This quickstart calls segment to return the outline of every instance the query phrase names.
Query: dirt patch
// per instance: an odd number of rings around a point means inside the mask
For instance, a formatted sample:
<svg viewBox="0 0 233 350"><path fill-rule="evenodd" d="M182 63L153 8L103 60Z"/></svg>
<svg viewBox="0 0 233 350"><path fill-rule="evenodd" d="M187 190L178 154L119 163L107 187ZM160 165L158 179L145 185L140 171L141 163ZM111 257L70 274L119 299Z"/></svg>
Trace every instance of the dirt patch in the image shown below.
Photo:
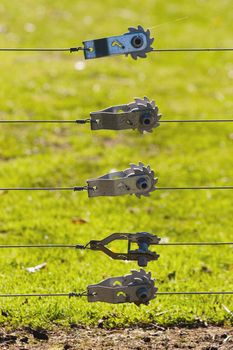
<svg viewBox="0 0 233 350"><path fill-rule="evenodd" d="M149 349L164 350L184 349L207 350L233 350L233 327L223 328L217 327L197 328L193 329L181 328L169 328L165 329L161 327L153 326L145 328L131 328L111 330L96 328L75 328L68 331L58 330L49 332L41 329L33 329L29 328L12 332L7 332L3 329L0 330L0 349L9 350L32 350L36 349L41 350L56 350L93 349L98 350L103 349L114 350L118 349L122 350L126 349L141 350Z"/></svg>

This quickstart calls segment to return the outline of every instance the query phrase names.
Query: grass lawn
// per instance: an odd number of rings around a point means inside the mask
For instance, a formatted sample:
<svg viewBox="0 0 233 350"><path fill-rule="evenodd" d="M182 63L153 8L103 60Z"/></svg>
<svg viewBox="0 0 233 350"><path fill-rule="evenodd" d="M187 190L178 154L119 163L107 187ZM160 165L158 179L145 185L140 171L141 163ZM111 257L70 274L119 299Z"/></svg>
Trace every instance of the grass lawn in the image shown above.
<svg viewBox="0 0 233 350"><path fill-rule="evenodd" d="M232 118L233 100L233 66L232 53L150 53L147 58L135 61L124 56L85 61L82 52L76 54L62 53L0 53L0 119L74 119L87 118L90 112L113 105L131 102L133 98L146 96L156 100L164 119L188 118ZM112 169L126 169L130 162L150 164L159 178L159 186L233 185L232 155L233 131L231 124L163 124L151 134L141 135L135 131L113 132L107 131L91 132L88 125L0 125L0 186L72 186L85 184L86 179L102 175ZM114 232L132 232L147 231L172 241L232 241L232 223L233 211L231 191L179 191L173 192L155 192L148 198L138 199L134 196L88 199L87 193L67 193L0 192L0 244L48 243L85 244L91 239L100 239ZM79 46L83 40L121 34L130 26L142 25L150 29L155 39L154 47L232 47L233 14L231 0L167 1L110 1L38 0L32 5L32 1L2 0L0 6L0 47L68 47ZM233 298L225 296L161 297L152 301L149 306L90 304L85 299L47 298L0 300L0 321L2 325L17 326L31 325L38 326L67 325L71 323L96 324L99 319L105 319L105 324L111 326L153 322L163 324L194 323L201 319L214 324L233 324L233 319L223 308L223 304L233 311ZM115 262L99 252L66 250L62 249L2 250L0 262L1 293L67 292L84 290L88 284L96 283L107 277L126 274L137 267L136 263ZM161 259L148 265L147 271L151 271L160 291L233 290L233 247L161 247L156 248ZM34 274L27 273L25 267L33 266L47 262L46 268ZM114 249L121 249L122 243L115 243Z"/></svg>

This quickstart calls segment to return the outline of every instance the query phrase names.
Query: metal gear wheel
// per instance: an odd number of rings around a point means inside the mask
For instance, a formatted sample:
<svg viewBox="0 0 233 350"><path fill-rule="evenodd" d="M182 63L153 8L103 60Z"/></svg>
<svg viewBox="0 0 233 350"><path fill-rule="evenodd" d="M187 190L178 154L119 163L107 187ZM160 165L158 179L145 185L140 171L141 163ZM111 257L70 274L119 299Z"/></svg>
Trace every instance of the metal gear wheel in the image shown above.
<svg viewBox="0 0 233 350"><path fill-rule="evenodd" d="M143 50L135 52L130 53L131 57L136 60L137 60L138 57L145 58L147 57L146 53L147 53L153 50L153 49L151 46L154 41L154 38L150 38L150 30L148 29L145 31L143 27L139 25L138 26L137 28L131 27L128 28L129 32L125 33L126 34L135 34L131 41L132 46L136 49L140 49L141 46L143 46L143 38L139 35L142 33L146 36L147 44L145 48ZM125 55L128 56L128 54Z"/></svg>
<svg viewBox="0 0 233 350"><path fill-rule="evenodd" d="M144 99L136 98L135 97L135 102L128 104L129 110L131 112L140 110L138 111L142 112L142 115L139 122L138 128L137 128L140 133L143 133L144 131L152 133L154 127L155 128L160 125L159 121L161 117L161 115L159 112L158 106L155 105L155 101L153 99L150 103L149 97L148 99L145 95Z"/></svg>
<svg viewBox="0 0 233 350"><path fill-rule="evenodd" d="M133 286L138 286L142 285L144 286L137 291L137 295L139 299L140 300L134 303L139 306L141 304L146 304L148 305L150 300L154 299L157 291L158 289L154 286L155 282L155 280L151 278L151 273L146 273L146 271L142 269L140 269L140 271L135 270L131 270L131 274L129 275L124 276L125 278L122 284L122 285Z"/></svg>
<svg viewBox="0 0 233 350"><path fill-rule="evenodd" d="M139 198L143 195L148 197L150 193L151 192L156 190L155 184L158 182L158 178L155 178L154 172L155 171L151 170L150 165L146 166L141 162L140 161L138 165L134 164L130 164L130 168L125 171L126 172L128 177L130 177L136 175L141 175L140 179L137 182L137 186L140 191L140 193L136 193L135 195Z"/></svg>

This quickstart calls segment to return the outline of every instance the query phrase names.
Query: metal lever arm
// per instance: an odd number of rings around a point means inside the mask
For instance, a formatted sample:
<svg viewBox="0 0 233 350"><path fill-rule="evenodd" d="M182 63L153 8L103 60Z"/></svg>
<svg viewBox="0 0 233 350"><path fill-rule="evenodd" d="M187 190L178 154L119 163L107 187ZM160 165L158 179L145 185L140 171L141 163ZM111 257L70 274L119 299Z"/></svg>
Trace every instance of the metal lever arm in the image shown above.
<svg viewBox="0 0 233 350"><path fill-rule="evenodd" d="M91 240L89 244L90 245L90 249L95 250L101 251L112 258L112 259L119 260L138 261L138 266L147 266L148 261L153 261L158 259L159 255L155 252L150 251L149 248L150 245L155 245L159 244L160 239L155 235L150 234L145 232L136 233L135 234L129 233L124 233L122 234L118 233L114 233L102 240ZM124 240L128 241L128 246L127 253L117 253L112 251L105 246L116 240ZM131 250L131 243L135 243L138 245L138 249L134 250Z"/></svg>

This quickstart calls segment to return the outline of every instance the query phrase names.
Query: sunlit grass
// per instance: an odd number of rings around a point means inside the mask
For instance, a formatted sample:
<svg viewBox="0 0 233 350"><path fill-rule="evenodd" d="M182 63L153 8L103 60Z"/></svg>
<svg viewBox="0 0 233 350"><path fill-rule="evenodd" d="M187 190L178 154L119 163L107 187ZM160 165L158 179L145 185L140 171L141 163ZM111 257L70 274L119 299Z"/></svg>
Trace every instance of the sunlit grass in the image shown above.
<svg viewBox="0 0 233 350"><path fill-rule="evenodd" d="M154 98L165 118L231 118L233 105L232 92L233 66L231 53L196 53L150 54L147 59L135 61L129 58L116 57L83 62L82 53L72 54L1 53L0 73L0 119L34 118L39 119L78 119L88 117L90 112L117 104L129 103L136 96ZM233 185L232 128L231 124L191 125L171 125L163 124L151 134L139 135L136 131L114 132L91 132L88 125L53 126L45 125L1 125L0 130L0 186L70 186L86 184L86 179L102 175L112 169L126 169L129 163L141 161L151 165L159 179L159 186ZM88 199L86 193L6 193L0 192L0 244L47 243L86 243L91 239L101 239L113 232L132 232L147 231L172 241L232 241L232 192L191 192L153 193L150 198L125 197ZM81 44L82 40L126 32L128 26L141 24L152 29L156 47L232 46L232 5L230 1L176 1L165 3L161 1L113 1L96 2L92 1L37 1L33 7L30 1L23 0L20 4L3 0L0 6L0 46L69 47ZM157 297L149 306L90 304L85 299L23 299L1 300L1 323L12 325L45 325L79 323L94 324L103 318L108 326L125 325L130 323L157 322L162 324L195 323L198 318L213 323L233 322L221 305L233 309L232 297L197 297ZM107 277L126 274L137 267L135 263L115 262L98 252L65 250L1 250L0 268L1 274L1 293L54 292L84 291L88 284L96 283ZM233 249L228 247L180 248L157 247L161 258L147 267L152 274L160 291L217 290L233 290ZM47 262L46 268L35 274L29 274L24 268ZM169 279L169 274L174 272L175 279Z"/></svg>

